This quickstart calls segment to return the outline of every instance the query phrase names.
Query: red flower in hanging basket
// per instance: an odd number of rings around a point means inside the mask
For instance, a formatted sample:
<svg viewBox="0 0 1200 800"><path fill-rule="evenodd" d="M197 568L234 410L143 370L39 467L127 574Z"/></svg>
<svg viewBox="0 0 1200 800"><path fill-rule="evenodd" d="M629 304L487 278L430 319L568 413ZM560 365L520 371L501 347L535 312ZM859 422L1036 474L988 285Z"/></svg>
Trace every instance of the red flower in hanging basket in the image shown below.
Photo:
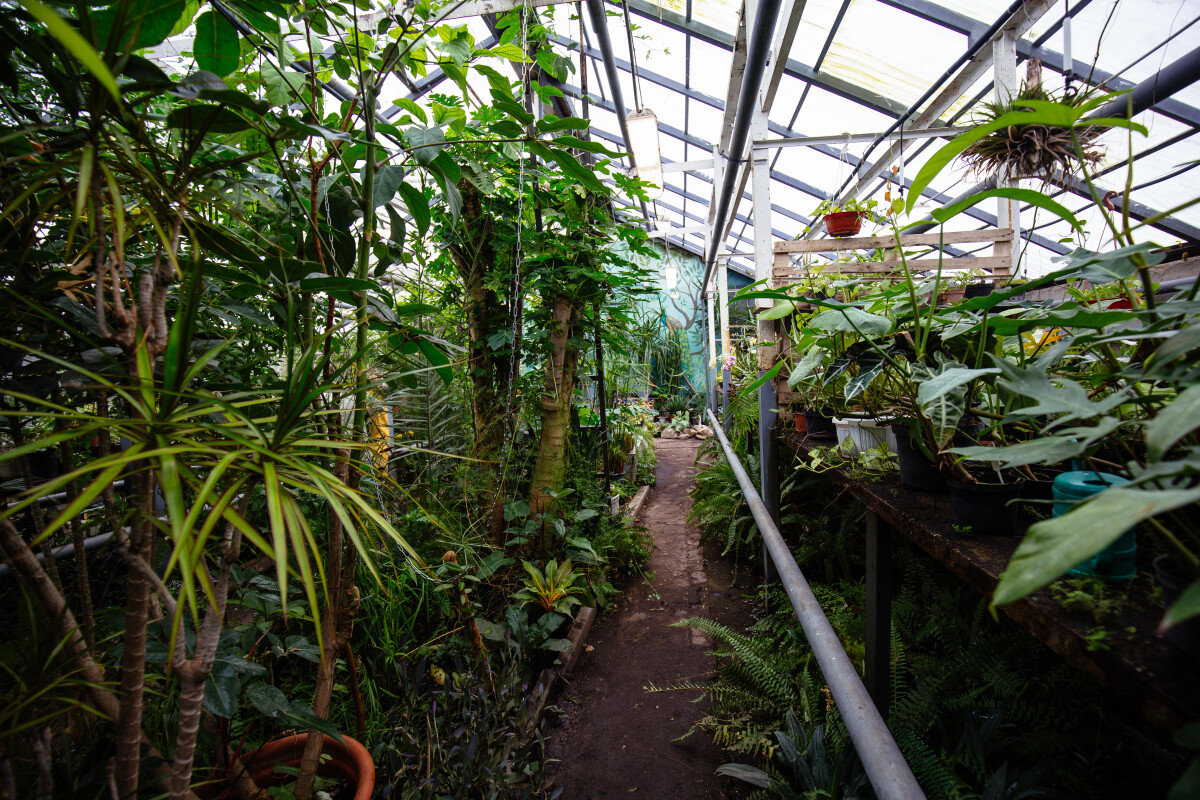
<svg viewBox="0 0 1200 800"><path fill-rule="evenodd" d="M824 215L823 220L830 236L838 237L854 236L860 232L862 221L862 213L858 211L847 211Z"/></svg>

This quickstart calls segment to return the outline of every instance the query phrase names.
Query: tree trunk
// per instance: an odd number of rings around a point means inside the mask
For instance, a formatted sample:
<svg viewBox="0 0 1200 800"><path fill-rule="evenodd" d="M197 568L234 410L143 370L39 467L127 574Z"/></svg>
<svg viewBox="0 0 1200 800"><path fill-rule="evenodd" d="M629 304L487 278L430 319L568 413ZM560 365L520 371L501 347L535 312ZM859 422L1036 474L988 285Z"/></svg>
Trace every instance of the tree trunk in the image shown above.
<svg viewBox="0 0 1200 800"><path fill-rule="evenodd" d="M121 800L132 800L138 796L138 789L141 752L146 640L149 610L150 583L140 570L130 569L127 573L123 651L120 672L120 706L116 729L116 778ZM132 529L134 534L130 556L152 566L154 550L154 526L152 518L155 479L145 463L135 466L136 471L126 480L134 486L136 516Z"/></svg>
<svg viewBox="0 0 1200 800"><path fill-rule="evenodd" d="M529 504L533 515L543 514L550 509L553 499L545 491L561 489L566 467L566 443L579 349L571 342L577 311L569 297L560 294L553 299L549 337L550 353L548 354L541 403L542 430L537 460L532 475Z"/></svg>
<svg viewBox="0 0 1200 800"><path fill-rule="evenodd" d="M503 544L503 513L504 493L500 485L501 475L499 467L506 423L508 370L513 358L492 346L493 336L509 331L511 318L491 284L497 268L497 256L494 245L495 222L483 206L482 197L472 183L464 181L458 186L464 198L460 222L463 236L448 248L464 286L464 301L469 341L468 372L470 382L474 439L472 456L492 463L478 465L479 469L474 471L475 485L467 487L472 519L485 520L491 541L497 545ZM510 353L518 352L516 341L510 343Z"/></svg>

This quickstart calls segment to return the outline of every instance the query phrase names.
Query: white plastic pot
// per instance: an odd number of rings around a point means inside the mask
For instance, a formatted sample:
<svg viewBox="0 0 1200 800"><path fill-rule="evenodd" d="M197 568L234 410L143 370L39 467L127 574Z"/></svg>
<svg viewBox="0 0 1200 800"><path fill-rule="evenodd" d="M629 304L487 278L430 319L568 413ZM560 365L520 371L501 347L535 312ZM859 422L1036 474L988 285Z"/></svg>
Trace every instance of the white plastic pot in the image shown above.
<svg viewBox="0 0 1200 800"><path fill-rule="evenodd" d="M847 438L851 438L856 448L860 452L877 447L882 444L887 446L890 452L896 452L895 434L891 427L880 423L876 420L848 418L847 419L835 418L833 421L836 431L839 445Z"/></svg>

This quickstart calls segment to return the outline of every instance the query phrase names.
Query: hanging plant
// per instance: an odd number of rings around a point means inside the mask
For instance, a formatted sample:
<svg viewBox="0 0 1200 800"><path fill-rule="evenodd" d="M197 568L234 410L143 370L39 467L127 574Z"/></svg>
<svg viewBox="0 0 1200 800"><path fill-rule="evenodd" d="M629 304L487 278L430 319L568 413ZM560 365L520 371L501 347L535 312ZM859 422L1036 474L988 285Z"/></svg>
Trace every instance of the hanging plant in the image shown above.
<svg viewBox="0 0 1200 800"><path fill-rule="evenodd" d="M1095 141L1106 128L1097 126L1073 126L1033 123L1008 125L981 137L963 152L962 159L979 175L993 175L1006 181L1024 178L1039 178L1048 182L1056 172L1072 174L1085 166L1094 166L1104 157L1104 148L1096 145ZM1035 58L1030 64L1026 80L1017 94L1006 102L986 102L975 120L976 124L986 126L1009 114L1025 112L1033 114L1035 109L1030 103L1051 102L1075 108L1081 108L1092 99L1092 93L1065 91L1061 97L1054 96L1042 86L1040 65Z"/></svg>

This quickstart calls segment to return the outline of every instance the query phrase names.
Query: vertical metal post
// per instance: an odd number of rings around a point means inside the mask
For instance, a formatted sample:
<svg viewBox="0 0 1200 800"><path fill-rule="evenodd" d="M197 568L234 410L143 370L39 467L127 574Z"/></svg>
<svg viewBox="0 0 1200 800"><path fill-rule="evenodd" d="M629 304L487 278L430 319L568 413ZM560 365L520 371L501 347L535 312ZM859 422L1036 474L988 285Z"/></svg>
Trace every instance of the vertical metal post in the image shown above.
<svg viewBox="0 0 1200 800"><path fill-rule="evenodd" d="M722 259L717 269L718 273L718 291L719 313L721 332L721 355L723 380L721 389L723 397L722 406L722 419L724 423L728 423L727 416L730 394L731 371L728 366L732 352L730 332L728 297L728 280L727 259Z"/></svg>
<svg viewBox="0 0 1200 800"><path fill-rule="evenodd" d="M889 523L879 519L875 512L867 511L866 575L866 598L865 685L881 716L886 719L889 711L890 677L891 602L893 578L891 561L892 533Z"/></svg>
<svg viewBox="0 0 1200 800"><path fill-rule="evenodd" d="M998 102L1003 103L1017 94L1019 89L1016 73L1017 54L1016 49L1016 38L1012 30L1005 30L992 41L995 96ZM1019 203L1006 198L997 198L997 228L1011 227L1017 239L1020 234ZM1003 186L1016 186L1014 182L999 182Z"/></svg>
<svg viewBox="0 0 1200 800"><path fill-rule="evenodd" d="M704 295L708 302L708 365L704 371L708 380L708 408L715 410L716 406L716 304L713 299L713 289L711 284L704 288Z"/></svg>
<svg viewBox="0 0 1200 800"><path fill-rule="evenodd" d="M597 387L602 453L602 466L605 497L610 496L611 488L609 465L609 435L606 408L606 389L603 356L602 328L601 321L601 307L597 302L594 306L594 332L596 353Z"/></svg>
<svg viewBox="0 0 1200 800"><path fill-rule="evenodd" d="M752 186L755 256L755 278L759 281L765 280L770 288L774 265L774 250L772 236L770 198L769 151L751 147ZM776 525L780 522L780 504L775 423L776 419L776 397L774 381L767 381L758 388L758 431L761 486L761 497ZM756 334L757 342L758 377L762 378L774 365L776 357L775 321L758 318ZM756 111L752 126L752 141L766 138L768 131L767 115L759 107ZM768 582L778 579L777 571L764 545L763 551L765 578ZM760 313L774 306L773 301L758 298L754 303Z"/></svg>

